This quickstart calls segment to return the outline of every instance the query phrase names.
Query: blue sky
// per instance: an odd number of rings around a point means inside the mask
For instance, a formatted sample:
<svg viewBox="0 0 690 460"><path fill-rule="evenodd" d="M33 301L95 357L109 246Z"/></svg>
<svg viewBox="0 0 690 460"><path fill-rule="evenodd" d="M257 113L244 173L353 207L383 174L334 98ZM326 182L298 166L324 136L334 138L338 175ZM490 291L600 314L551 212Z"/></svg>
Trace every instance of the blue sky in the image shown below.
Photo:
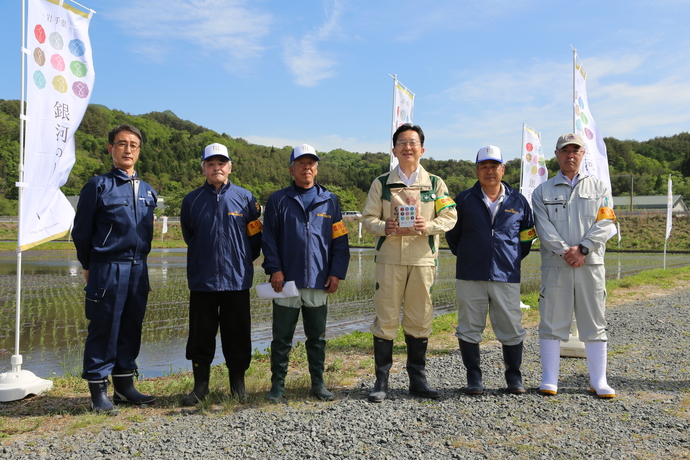
<svg viewBox="0 0 690 460"><path fill-rule="evenodd" d="M205 127L258 144L280 146L310 143L320 152L340 148L360 153L389 151L394 74L416 94L413 122L422 126L427 136L425 157L472 160L479 148L490 143L499 146L507 159L519 157L523 122L542 132L545 153L549 158L558 135L572 130L572 46L576 48L588 73L587 90L592 113L602 136L641 140L680 133L690 129L690 36L687 32L690 2L677 0L582 1L572 2L513 0L458 1L364 0L82 0L96 12L90 28L96 76L91 102L134 114L168 110ZM3 25L0 29L0 99L19 99L21 0L3 0L0 6Z"/></svg>

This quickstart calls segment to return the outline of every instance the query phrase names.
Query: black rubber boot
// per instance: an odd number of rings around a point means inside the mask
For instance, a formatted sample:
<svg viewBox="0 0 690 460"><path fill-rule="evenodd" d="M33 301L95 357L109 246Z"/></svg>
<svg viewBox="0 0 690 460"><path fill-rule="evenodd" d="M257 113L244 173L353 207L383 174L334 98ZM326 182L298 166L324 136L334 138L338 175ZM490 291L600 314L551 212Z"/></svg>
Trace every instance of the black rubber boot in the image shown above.
<svg viewBox="0 0 690 460"><path fill-rule="evenodd" d="M117 415L119 411L110 401L107 394L107 388L109 383L107 379L100 380L88 381L89 388L91 399L90 407L92 411L99 413L105 413L109 415Z"/></svg>
<svg viewBox="0 0 690 460"><path fill-rule="evenodd" d="M271 379L272 387L266 397L270 402L279 402L283 399L285 379L287 374L289 361L289 354L291 350L294 333L300 309L280 306L273 302L273 317L272 324L273 338L271 344L271 370L272 374Z"/></svg>
<svg viewBox="0 0 690 460"><path fill-rule="evenodd" d="M209 392L210 370L210 365L197 363L193 363L194 386L193 390L187 396L183 397L181 402L183 406L193 406L205 399Z"/></svg>
<svg viewBox="0 0 690 460"><path fill-rule="evenodd" d="M518 344L511 346L504 345L502 347L505 366L506 366L505 377L507 384L507 392L514 394L522 394L526 392L522 382L522 378L520 369L522 361L523 349L523 341Z"/></svg>
<svg viewBox="0 0 690 460"><path fill-rule="evenodd" d="M334 395L326 388L323 375L325 364L325 353L326 345L325 332L328 312L327 305L317 307L304 307L302 310L306 340L305 345L309 366L309 370L311 378L311 388L310 393L318 399L325 401L330 401L334 399Z"/></svg>
<svg viewBox="0 0 690 460"><path fill-rule="evenodd" d="M112 374L114 393L113 402L116 404L122 404L145 405L154 403L156 401L156 397L151 395L145 395L137 391L134 387L133 381L135 374L134 369Z"/></svg>
<svg viewBox="0 0 690 460"><path fill-rule="evenodd" d="M466 394L475 395L479 395L483 394L484 390L482 383L482 374L480 366L480 355L479 344L466 342L460 339L458 339L463 362L467 372L467 385L464 391Z"/></svg>
<svg viewBox="0 0 690 460"><path fill-rule="evenodd" d="M434 399L440 398L440 393L429 386L425 375L426 355L428 342L428 338L415 338L411 336L405 335L407 347L407 353L408 357L406 366L410 382L409 389L410 396L411 395Z"/></svg>
<svg viewBox="0 0 690 460"><path fill-rule="evenodd" d="M380 338L373 336L374 346L375 369L376 381L372 391L368 396L368 401L376 403L381 403L386 397L388 390L389 374L392 364L392 356L394 341Z"/></svg>
<svg viewBox="0 0 690 460"><path fill-rule="evenodd" d="M232 397L236 398L239 402L244 402L247 400L247 396L245 386L245 370L229 369L230 393Z"/></svg>

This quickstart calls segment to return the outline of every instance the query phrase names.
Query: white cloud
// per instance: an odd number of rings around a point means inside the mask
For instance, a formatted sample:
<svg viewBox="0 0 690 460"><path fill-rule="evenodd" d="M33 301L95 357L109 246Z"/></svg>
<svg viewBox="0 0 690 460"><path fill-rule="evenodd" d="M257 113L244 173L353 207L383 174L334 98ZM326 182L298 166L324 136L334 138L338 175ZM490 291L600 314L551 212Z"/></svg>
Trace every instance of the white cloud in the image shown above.
<svg viewBox="0 0 690 460"><path fill-rule="evenodd" d="M137 52L145 54L151 59L165 59L166 55L177 54L176 43L183 41L195 47L198 53L206 55L216 55L222 61L225 68L232 71L242 68L247 60L260 56L265 48L261 43L263 38L268 35L273 19L271 15L251 8L247 0L149 0L144 2L133 2L113 12L113 20L119 23L126 32L142 38L142 42L137 45Z"/></svg>
<svg viewBox="0 0 690 460"><path fill-rule="evenodd" d="M650 84L631 84L626 81L600 87L596 94L596 107L599 111L593 114L598 124L612 132L608 135L621 139L632 138L643 140L661 135L675 134L682 131L687 131L690 124L690 113L687 109L690 104L690 94L687 90L690 84L687 78L683 80L672 77L666 77ZM660 133L660 129L665 129L670 132ZM590 100L595 101L591 95Z"/></svg>
<svg viewBox="0 0 690 460"><path fill-rule="evenodd" d="M444 152L440 157L449 157L448 152L454 152L451 157L469 159L480 146L491 143L500 146L508 158L519 157L520 129L523 122L542 132L542 139L547 153L558 135L572 129L572 64L536 62L522 70L508 63L498 63L501 72L473 70L474 74L458 73L458 84L428 98L433 111L425 128L429 142L428 154L434 157L434 143ZM658 56L647 54L620 57L592 56L584 62L588 75L587 83L588 97L593 116L603 136L624 139L646 140L657 136L672 135L689 129L690 113L687 108L690 104L690 79L685 69L667 66L666 75L650 68L650 60Z"/></svg>
<svg viewBox="0 0 690 460"><path fill-rule="evenodd" d="M326 13L326 19L315 33L307 33L300 38L288 37L283 42L283 59L288 69L293 75L297 85L308 87L313 87L319 84L322 80L336 76L337 61L330 57L327 52L321 51L319 45L341 33L340 22L344 7L344 2L337 0L327 4L331 8Z"/></svg>
<svg viewBox="0 0 690 460"><path fill-rule="evenodd" d="M380 152L387 151L387 145L384 138L381 142L370 142L355 138L344 138L336 134L327 134L303 139L292 139L280 137L276 137L255 135L245 136L244 139L251 143L279 148L298 145L305 142L312 146L319 152L329 152L335 149L343 149L352 152L362 153L367 152L371 152L375 153Z"/></svg>
<svg viewBox="0 0 690 460"><path fill-rule="evenodd" d="M336 73L334 69L337 63L333 60L327 57L317 49L317 44L313 37L306 36L300 40L294 39L289 37L285 39L284 46L284 61L289 70L293 75L297 85L308 87L316 86L322 80L333 77Z"/></svg>

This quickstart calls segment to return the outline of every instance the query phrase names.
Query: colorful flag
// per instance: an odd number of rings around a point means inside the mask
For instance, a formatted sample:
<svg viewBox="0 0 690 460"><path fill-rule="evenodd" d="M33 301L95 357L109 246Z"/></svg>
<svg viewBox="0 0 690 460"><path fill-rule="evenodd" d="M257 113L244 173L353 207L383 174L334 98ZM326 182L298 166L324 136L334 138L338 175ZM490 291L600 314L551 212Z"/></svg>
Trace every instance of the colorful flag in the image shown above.
<svg viewBox="0 0 690 460"><path fill-rule="evenodd" d="M669 174L668 183L667 208L666 238L665 236L666 241L670 236L672 228L672 213L673 205L672 184L672 180Z"/></svg>
<svg viewBox="0 0 690 460"><path fill-rule="evenodd" d="M394 75L394 91L393 104L392 127L391 135L395 132L400 125L407 123L413 123L414 97L416 95L397 80L397 75ZM397 165L397 160L391 153L390 160L390 171Z"/></svg>
<svg viewBox="0 0 690 460"><path fill-rule="evenodd" d="M581 170L588 175L592 175L603 181L607 186L610 191L611 187L606 147L602 137L599 132L591 113L587 98L586 81L586 73L578 57L576 52L574 52L574 132L582 137L586 144L586 152L581 166Z"/></svg>
<svg viewBox="0 0 690 460"><path fill-rule="evenodd" d="M75 148L74 135L81 122L92 92L95 77L88 31L92 12L86 12L57 0L28 0L28 32L25 50L27 64L26 87L27 104L23 178L20 178L20 222L18 240L20 250L24 250L65 235L70 231L75 211L59 188L66 183L75 160Z"/></svg>
<svg viewBox="0 0 690 460"><path fill-rule="evenodd" d="M523 123L522 148L522 167L520 191L527 199L530 204L533 191L537 186L548 179L548 173L543 152L541 141L541 133Z"/></svg>

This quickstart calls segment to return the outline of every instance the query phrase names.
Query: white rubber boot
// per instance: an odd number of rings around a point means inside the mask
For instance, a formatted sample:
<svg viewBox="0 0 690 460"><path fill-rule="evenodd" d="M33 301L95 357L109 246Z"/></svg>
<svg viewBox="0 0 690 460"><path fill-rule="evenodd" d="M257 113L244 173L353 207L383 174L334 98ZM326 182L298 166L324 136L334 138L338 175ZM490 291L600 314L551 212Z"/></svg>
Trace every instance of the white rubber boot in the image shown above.
<svg viewBox="0 0 690 460"><path fill-rule="evenodd" d="M615 397L615 390L608 385L606 376L607 362L607 342L586 342L585 347L590 380L590 392L594 393L600 398L610 399Z"/></svg>
<svg viewBox="0 0 690 460"><path fill-rule="evenodd" d="M557 395L560 360L560 340L539 339L540 352L540 356L542 367L542 382L539 388L540 393L547 395Z"/></svg>

